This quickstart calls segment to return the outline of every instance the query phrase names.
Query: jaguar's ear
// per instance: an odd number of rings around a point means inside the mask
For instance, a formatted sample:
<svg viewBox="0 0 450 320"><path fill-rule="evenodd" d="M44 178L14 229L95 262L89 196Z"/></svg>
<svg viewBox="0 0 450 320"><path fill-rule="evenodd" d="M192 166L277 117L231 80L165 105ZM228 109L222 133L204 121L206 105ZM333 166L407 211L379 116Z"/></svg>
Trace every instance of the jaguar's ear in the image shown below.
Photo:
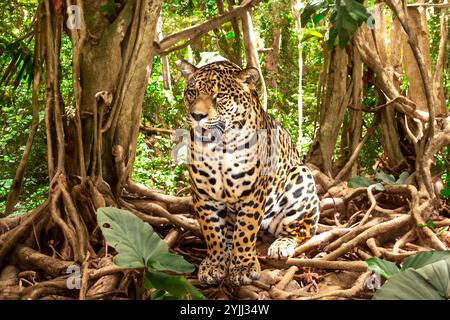
<svg viewBox="0 0 450 320"><path fill-rule="evenodd" d="M239 72L237 76L239 80L241 80L244 84L249 85L256 84L260 77L260 75L258 69L254 67L250 67L246 69L240 72Z"/></svg>
<svg viewBox="0 0 450 320"><path fill-rule="evenodd" d="M186 60L183 59L176 62L176 63L182 73L182 74L186 80L189 79L192 74L196 71L197 71L197 67L193 65L189 62Z"/></svg>

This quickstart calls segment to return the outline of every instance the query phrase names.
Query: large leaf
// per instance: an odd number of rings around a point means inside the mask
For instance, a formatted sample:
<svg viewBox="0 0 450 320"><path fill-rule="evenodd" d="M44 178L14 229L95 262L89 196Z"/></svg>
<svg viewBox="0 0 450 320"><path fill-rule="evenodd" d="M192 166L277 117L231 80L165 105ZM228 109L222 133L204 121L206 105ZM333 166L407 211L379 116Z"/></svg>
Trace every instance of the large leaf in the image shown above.
<svg viewBox="0 0 450 320"><path fill-rule="evenodd" d="M400 273L399 273L386 282L383 286L376 291L373 298L375 300L443 300L443 298L435 288L429 283L414 269L409 269Z"/></svg>
<svg viewBox="0 0 450 320"><path fill-rule="evenodd" d="M404 184L407 179L410 175L407 171L405 171L401 173L398 180L397 179L396 184Z"/></svg>
<svg viewBox="0 0 450 320"><path fill-rule="evenodd" d="M302 12L301 17L301 21L302 25L304 25L312 19L310 18L314 18L315 15L318 14L317 12L326 5L324 0L312 0L308 1L305 7Z"/></svg>
<svg viewBox="0 0 450 320"><path fill-rule="evenodd" d="M184 277L178 276L173 276L165 274L161 272L155 271L150 271L146 273L145 284L145 288L155 288L161 290L167 291L169 294L178 299L182 299L191 298L195 300L201 300L205 299L198 289L193 286ZM159 299L161 299L163 295L159 294Z"/></svg>
<svg viewBox="0 0 450 320"><path fill-rule="evenodd" d="M362 177L357 176L350 179L349 179L348 183L348 187L353 188L364 187L368 187L371 185L376 184L375 189L379 191L383 191L385 190L383 186L379 183L376 182L376 181L363 177Z"/></svg>
<svg viewBox="0 0 450 320"><path fill-rule="evenodd" d="M159 270L168 270L176 272L191 272L196 268L181 257L169 252L167 244L154 232L152 227L128 211L112 207L97 209L97 219L100 227L106 240L118 253L114 258L115 264L124 268L142 268L149 266Z"/></svg>
<svg viewBox="0 0 450 320"><path fill-rule="evenodd" d="M387 184L395 184L396 182L395 177L393 175L389 175L381 171L378 171L375 177L383 182Z"/></svg>
<svg viewBox="0 0 450 320"><path fill-rule="evenodd" d="M439 292L441 296L447 299L450 297L450 257L427 265L421 268L416 270L417 272Z"/></svg>
<svg viewBox="0 0 450 320"><path fill-rule="evenodd" d="M147 264L156 270L167 270L180 273L190 273L195 270L195 266L186 261L183 257L178 255L167 252L152 258Z"/></svg>
<svg viewBox="0 0 450 320"><path fill-rule="evenodd" d="M402 267L401 272L391 275L390 279L374 294L374 299L389 299L412 300L441 300L450 298L450 251L431 251L429 252L422 252L410 257L405 260ZM368 267L378 273L379 269L385 270L385 265L390 265L386 261L378 259L369 259L375 267Z"/></svg>
<svg viewBox="0 0 450 320"><path fill-rule="evenodd" d="M450 258L450 251L449 250L445 251L432 251L420 252L414 255L407 258L403 263L401 270L405 270L409 268L418 269L438 261L445 259Z"/></svg>
<svg viewBox="0 0 450 320"><path fill-rule="evenodd" d="M396 274L397 274L401 271L400 270L395 263L385 260L383 260L377 257L373 257L369 259L368 258L367 262L369 269L378 274L382 276L386 279L389 279Z"/></svg>
<svg viewBox="0 0 450 320"><path fill-rule="evenodd" d="M347 44L350 37L354 34L358 27L370 17L370 15L366 8L362 4L355 0L343 0L336 3L335 10L330 17L332 25L327 43L329 48L333 47L337 41L340 47L345 47Z"/></svg>

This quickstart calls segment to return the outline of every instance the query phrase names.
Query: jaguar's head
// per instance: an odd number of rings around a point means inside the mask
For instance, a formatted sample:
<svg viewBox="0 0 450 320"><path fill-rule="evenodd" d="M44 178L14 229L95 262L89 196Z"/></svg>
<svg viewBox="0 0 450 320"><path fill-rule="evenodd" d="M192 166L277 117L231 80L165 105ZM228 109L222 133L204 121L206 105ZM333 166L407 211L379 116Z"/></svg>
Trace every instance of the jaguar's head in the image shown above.
<svg viewBox="0 0 450 320"><path fill-rule="evenodd" d="M252 67L243 70L233 63L226 61L220 61L211 63L198 68L187 61L183 60L177 63L187 83L184 93L184 97L185 103L189 110L188 122L191 128L217 129L222 133L233 121L241 121L247 117L252 103L252 99L257 98L256 91L256 83L259 78L259 73L257 69Z"/></svg>

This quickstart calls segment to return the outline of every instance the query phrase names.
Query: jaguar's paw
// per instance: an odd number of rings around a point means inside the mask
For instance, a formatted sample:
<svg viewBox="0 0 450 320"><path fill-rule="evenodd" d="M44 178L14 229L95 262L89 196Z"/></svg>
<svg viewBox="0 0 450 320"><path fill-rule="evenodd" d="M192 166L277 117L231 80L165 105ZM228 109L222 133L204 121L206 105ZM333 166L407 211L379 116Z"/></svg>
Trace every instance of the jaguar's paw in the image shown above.
<svg viewBox="0 0 450 320"><path fill-rule="evenodd" d="M201 263L199 267L198 275L198 279L202 282L208 284L217 284L225 278L227 274L227 266L223 264L217 263L212 262L212 258L206 257Z"/></svg>
<svg viewBox="0 0 450 320"><path fill-rule="evenodd" d="M230 280L234 285L239 286L250 284L254 280L259 279L261 271L260 267L259 262L254 263L247 265L238 265L230 267Z"/></svg>
<svg viewBox="0 0 450 320"><path fill-rule="evenodd" d="M297 246L297 242L294 238L280 238L275 240L271 245L268 250L268 257L275 259L286 259L290 257L294 254L295 249Z"/></svg>

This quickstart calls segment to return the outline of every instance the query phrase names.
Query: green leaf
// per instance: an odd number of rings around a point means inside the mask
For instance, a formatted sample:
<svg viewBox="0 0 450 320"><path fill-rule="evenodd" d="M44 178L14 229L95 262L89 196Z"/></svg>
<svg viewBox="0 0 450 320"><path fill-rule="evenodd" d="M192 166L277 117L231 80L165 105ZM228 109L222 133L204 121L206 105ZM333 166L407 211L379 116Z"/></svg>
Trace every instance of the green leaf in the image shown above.
<svg viewBox="0 0 450 320"><path fill-rule="evenodd" d="M368 19L370 15L367 10L362 4L357 1L353 0L344 0L345 5L350 16L356 21L364 21Z"/></svg>
<svg viewBox="0 0 450 320"><path fill-rule="evenodd" d="M393 175L389 175L381 171L378 171L375 176L376 178L387 184L395 184L396 182L395 177Z"/></svg>
<svg viewBox="0 0 450 320"><path fill-rule="evenodd" d="M308 1L308 2L302 12L301 17L301 21L302 25L304 25L308 22L310 21L311 17L315 18L316 17L316 13L320 8L324 6L325 2L324 0L311 0L313 1ZM316 20L313 22L317 24Z"/></svg>
<svg viewBox="0 0 450 320"><path fill-rule="evenodd" d="M151 300L163 300L166 293L164 290L159 290L155 291L152 295Z"/></svg>
<svg viewBox="0 0 450 320"><path fill-rule="evenodd" d="M306 34L308 34L316 37L322 39L324 37L323 34L317 31L313 30L307 30Z"/></svg>
<svg viewBox="0 0 450 320"><path fill-rule="evenodd" d="M231 40L231 39L235 38L235 33L232 31L231 31L227 33L226 38L227 40Z"/></svg>
<svg viewBox="0 0 450 320"><path fill-rule="evenodd" d="M428 220L427 219L426 224L430 229L434 229L436 226L432 220Z"/></svg>
<svg viewBox="0 0 450 320"><path fill-rule="evenodd" d="M332 24L327 42L329 49L336 45L336 39L340 47L345 47L351 37L360 25L368 19L370 15L366 8L360 3L354 0L345 0L336 3L334 12L330 17L330 21Z"/></svg>
<svg viewBox="0 0 450 320"><path fill-rule="evenodd" d="M182 299L191 298L195 300L204 300L205 298L198 289L193 286L184 277L178 276L171 276L158 271L147 271L145 281L144 283L146 288L155 288L160 290L164 290L173 296L178 299Z"/></svg>
<svg viewBox="0 0 450 320"><path fill-rule="evenodd" d="M450 197L450 189L444 189L440 191L440 194L445 197Z"/></svg>
<svg viewBox="0 0 450 320"><path fill-rule="evenodd" d="M444 299L450 297L450 258L440 260L433 263L425 266L416 270L418 274L419 274L437 290Z"/></svg>
<svg viewBox="0 0 450 320"><path fill-rule="evenodd" d="M401 271L400 270L395 263L385 260L381 259L377 257L373 257L369 259L368 258L367 262L369 269L378 274L382 276L386 279L389 279L396 274L397 274Z"/></svg>
<svg viewBox="0 0 450 320"><path fill-rule="evenodd" d="M407 171L405 171L401 173L398 180L397 179L396 184L404 184L406 180L410 175Z"/></svg>
<svg viewBox="0 0 450 320"><path fill-rule="evenodd" d="M169 252L167 244L154 232L152 227L128 211L112 207L97 209L97 219L106 241L119 252L114 258L115 264L124 268L143 268L147 266L151 266L161 270L168 270L176 272L193 272L194 266L189 263L182 257Z"/></svg>
<svg viewBox="0 0 450 320"><path fill-rule="evenodd" d="M145 223L133 214L127 211L112 207L97 209L97 219L106 241L119 252L114 259L115 264L124 268L143 268L151 258L160 254L168 252L167 244L155 233L150 225Z"/></svg>
<svg viewBox="0 0 450 320"><path fill-rule="evenodd" d="M322 20L323 20L325 16L324 13L318 13L316 14L312 17L313 24L314 23L316 25Z"/></svg>
<svg viewBox="0 0 450 320"><path fill-rule="evenodd" d="M400 273L399 273L390 279L380 288L375 293L373 299L376 300L443 300L443 298L435 288L429 283L414 269L409 269Z"/></svg>
<svg viewBox="0 0 450 320"><path fill-rule="evenodd" d="M427 265L435 262L440 260L447 259L450 255L450 251L448 250L446 251L432 251L420 252L416 254L405 259L405 261L403 262L401 270L405 270L409 268L418 269Z"/></svg>
<svg viewBox="0 0 450 320"><path fill-rule="evenodd" d="M148 265L156 270L167 270L179 273L190 273L195 270L195 266L188 262L181 256L167 252L149 260Z"/></svg>
<svg viewBox="0 0 450 320"><path fill-rule="evenodd" d="M376 182L376 181L363 177L356 176L348 180L348 187L353 188L364 187L368 187L371 185L376 184L375 189L379 191L383 191L385 190L383 186L379 183Z"/></svg>

